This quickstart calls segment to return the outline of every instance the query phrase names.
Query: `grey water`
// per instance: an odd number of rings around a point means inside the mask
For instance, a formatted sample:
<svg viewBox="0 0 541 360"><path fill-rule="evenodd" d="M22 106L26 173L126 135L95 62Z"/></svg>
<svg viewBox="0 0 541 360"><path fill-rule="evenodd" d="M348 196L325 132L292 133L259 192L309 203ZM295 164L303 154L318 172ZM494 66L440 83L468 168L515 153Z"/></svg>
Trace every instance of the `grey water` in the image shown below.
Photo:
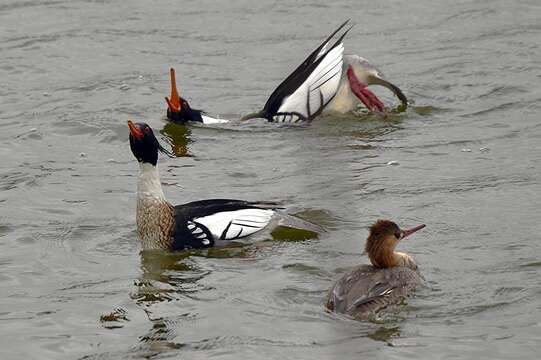
<svg viewBox="0 0 541 360"><path fill-rule="evenodd" d="M140 358L241 359L348 359L364 357L383 359L538 359L541 330L541 4L537 1L361 1L171 1L1 0L0 11L0 359L132 359ZM288 211L327 228L326 234L310 239L271 236L231 249L186 254L142 253L135 229L135 195L138 166L128 147L127 119L148 122L178 157L159 159L165 194L174 205L198 199L222 197L282 202ZM318 118L309 126L285 127L256 121L207 127L170 125L165 120L165 97L169 93L168 68L175 67L181 95L210 114L233 119L261 107L274 88L321 40L348 17L356 24L345 40L346 51L369 58L408 96L412 105L404 112L392 112L383 119L360 110L356 115ZM399 246L415 258L427 284L393 313L371 322L358 322L324 312L325 294L343 270L368 260L361 254L368 226L378 218L391 218L404 227L425 223L428 227ZM391 109L399 103L385 88L373 89Z"/></svg>

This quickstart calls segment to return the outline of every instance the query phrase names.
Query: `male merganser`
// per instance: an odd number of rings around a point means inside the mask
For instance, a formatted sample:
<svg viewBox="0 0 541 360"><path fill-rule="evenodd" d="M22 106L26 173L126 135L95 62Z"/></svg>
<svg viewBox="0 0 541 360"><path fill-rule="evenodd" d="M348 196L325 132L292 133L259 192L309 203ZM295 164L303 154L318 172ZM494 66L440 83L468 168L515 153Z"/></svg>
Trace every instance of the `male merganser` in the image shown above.
<svg viewBox="0 0 541 360"><path fill-rule="evenodd" d="M368 255L372 265L359 265L341 277L330 291L326 306L329 310L339 313L343 313L360 320L365 320L387 306L398 304L406 296L422 283L422 278L417 271L417 266L412 257L405 253L394 251L398 242L426 226L422 225L406 230L401 230L396 223L389 220L379 220L370 227L370 233L366 242L365 251Z"/></svg>
<svg viewBox="0 0 541 360"><path fill-rule="evenodd" d="M300 64L272 93L261 111L243 116L243 120L254 118L264 118L272 122L289 122L310 121L320 114L336 95L342 74L344 45L342 41L352 27L345 30L331 46L330 44L335 35L345 27L349 20L347 20L337 29Z"/></svg>
<svg viewBox="0 0 541 360"><path fill-rule="evenodd" d="M177 251L187 249L197 249L223 245L228 241L242 238L255 233L267 227L272 221L278 225L294 224L308 231L317 232L321 229L315 225L278 211L278 204L271 202L254 202L226 199L217 199L197 201L181 205L173 206L166 200L163 192L157 167L158 153L161 152L172 155L160 145L151 128L146 123L134 123L128 120L130 146L133 154L139 162L140 170L138 181L138 194L136 220L138 232L143 244L143 249L160 249Z"/></svg>
<svg viewBox="0 0 541 360"><path fill-rule="evenodd" d="M305 120L311 120L317 116L333 98L337 92L342 74L343 53L344 49L342 40L351 28L345 30L339 38L330 46L331 39L347 24L349 20L345 22L305 59L303 63L292 73L274 90L261 111L244 116L243 120L254 118L264 118L269 121L284 122L297 122ZM171 96L165 98L168 107L167 116L170 121L178 123L185 123L189 121L201 122L205 124L209 124L228 121L210 117L200 110L192 109L186 100L179 96L176 86L175 72L172 68L170 72L171 88Z"/></svg>
<svg viewBox="0 0 541 360"><path fill-rule="evenodd" d="M169 98L165 96L165 100L168 107L167 112L167 117L171 122L183 124L191 121L196 122L200 122L204 124L228 123L228 120L215 118L209 116L204 111L196 109L192 109L186 99L180 97L176 85L175 71L172 67L170 71L171 93Z"/></svg>
<svg viewBox="0 0 541 360"><path fill-rule="evenodd" d="M384 103L372 92L367 88L371 85L380 85L388 88L398 97L401 102L404 109L407 107L408 101L406 97L400 89L395 85L386 80L380 71L367 60L357 55L344 55L343 62L343 69L339 87L336 95L324 110L327 112L346 113L356 110L359 100L364 104L369 111L382 114L384 110Z"/></svg>

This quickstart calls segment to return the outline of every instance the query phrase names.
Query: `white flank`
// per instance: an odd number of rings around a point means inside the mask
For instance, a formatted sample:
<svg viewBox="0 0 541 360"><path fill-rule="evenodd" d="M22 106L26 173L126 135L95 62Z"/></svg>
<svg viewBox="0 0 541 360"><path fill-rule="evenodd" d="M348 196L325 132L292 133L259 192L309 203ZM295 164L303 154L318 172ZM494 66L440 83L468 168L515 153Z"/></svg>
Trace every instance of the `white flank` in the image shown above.
<svg viewBox="0 0 541 360"><path fill-rule="evenodd" d="M244 209L233 211L216 213L211 215L194 219L194 221L207 227L216 239L220 239L226 230L225 235L223 239L228 240L247 236L261 230L269 224L274 213L274 210L262 209Z"/></svg>
<svg viewBox="0 0 541 360"><path fill-rule="evenodd" d="M218 124L227 123L231 121L224 119L219 119L204 115L202 115L203 124Z"/></svg>

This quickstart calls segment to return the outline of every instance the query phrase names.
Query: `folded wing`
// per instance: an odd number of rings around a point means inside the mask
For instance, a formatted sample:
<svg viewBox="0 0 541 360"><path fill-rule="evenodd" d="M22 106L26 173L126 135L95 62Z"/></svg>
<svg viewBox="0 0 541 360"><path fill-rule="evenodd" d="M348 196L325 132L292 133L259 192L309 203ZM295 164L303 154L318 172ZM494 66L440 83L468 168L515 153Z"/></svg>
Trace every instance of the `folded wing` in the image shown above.
<svg viewBox="0 0 541 360"><path fill-rule="evenodd" d="M274 212L273 210L261 209L242 209L244 210L229 211L216 213L211 215L194 219L194 222L204 225L212 234L215 239L224 240L233 240L248 236L265 228L270 222Z"/></svg>
<svg viewBox="0 0 541 360"><path fill-rule="evenodd" d="M220 240L232 240L245 237L263 229L269 224L274 213L274 209L279 208L279 204L271 202L252 202L228 199L209 199L175 206L175 228L173 232L173 250L214 247Z"/></svg>

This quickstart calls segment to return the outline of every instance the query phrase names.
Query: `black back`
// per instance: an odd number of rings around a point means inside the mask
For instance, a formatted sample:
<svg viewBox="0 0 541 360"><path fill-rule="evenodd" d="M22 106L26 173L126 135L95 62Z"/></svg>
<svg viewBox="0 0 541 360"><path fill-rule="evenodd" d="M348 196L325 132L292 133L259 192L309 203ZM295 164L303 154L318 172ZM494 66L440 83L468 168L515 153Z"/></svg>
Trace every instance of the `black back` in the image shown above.
<svg viewBox="0 0 541 360"><path fill-rule="evenodd" d="M171 121L175 123L183 124L190 121L203 122L202 115L204 112L201 110L196 109L192 109L188 103L184 98L180 97L181 107L181 112L171 112L169 108L167 110L167 118Z"/></svg>

